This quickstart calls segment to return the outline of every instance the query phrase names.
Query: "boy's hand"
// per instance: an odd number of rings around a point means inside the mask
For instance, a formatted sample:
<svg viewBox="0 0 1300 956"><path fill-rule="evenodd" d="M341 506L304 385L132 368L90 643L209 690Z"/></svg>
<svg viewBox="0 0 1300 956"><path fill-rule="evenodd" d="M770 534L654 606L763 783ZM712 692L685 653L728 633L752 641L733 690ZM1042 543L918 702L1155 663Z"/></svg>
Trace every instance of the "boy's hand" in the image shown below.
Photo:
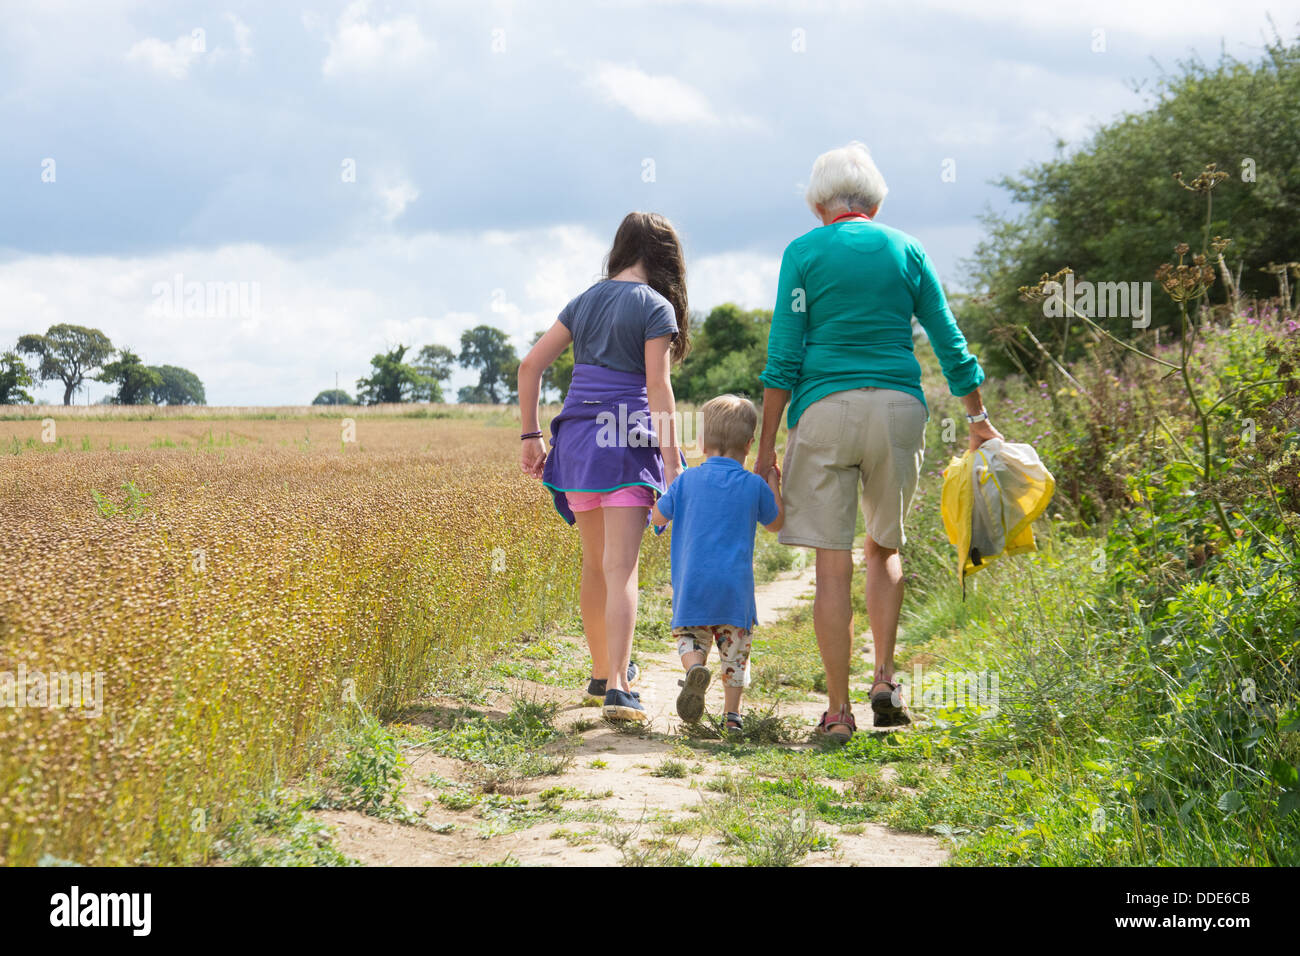
<svg viewBox="0 0 1300 956"><path fill-rule="evenodd" d="M768 531L777 532L784 526L784 505L780 488L781 474L779 467L773 462L763 476L775 499L777 510L777 517L773 522L763 525Z"/></svg>

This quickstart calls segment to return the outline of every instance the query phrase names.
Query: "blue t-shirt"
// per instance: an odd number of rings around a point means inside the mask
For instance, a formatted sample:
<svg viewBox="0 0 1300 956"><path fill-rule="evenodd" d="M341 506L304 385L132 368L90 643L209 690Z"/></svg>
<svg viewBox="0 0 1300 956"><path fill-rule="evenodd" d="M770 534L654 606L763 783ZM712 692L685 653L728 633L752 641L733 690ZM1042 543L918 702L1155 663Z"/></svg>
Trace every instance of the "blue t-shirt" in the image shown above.
<svg viewBox="0 0 1300 956"><path fill-rule="evenodd" d="M757 618L753 570L754 541L757 524L770 524L779 516L775 497L766 482L730 457L714 456L680 474L657 503L660 513L672 520L671 557L673 627L714 626L753 627Z"/></svg>
<svg viewBox="0 0 1300 956"><path fill-rule="evenodd" d="M600 366L620 371L645 374L645 344L648 340L678 333L674 308L665 297L645 283L603 280L569 302L559 314L558 320L572 333L575 363Z"/></svg>

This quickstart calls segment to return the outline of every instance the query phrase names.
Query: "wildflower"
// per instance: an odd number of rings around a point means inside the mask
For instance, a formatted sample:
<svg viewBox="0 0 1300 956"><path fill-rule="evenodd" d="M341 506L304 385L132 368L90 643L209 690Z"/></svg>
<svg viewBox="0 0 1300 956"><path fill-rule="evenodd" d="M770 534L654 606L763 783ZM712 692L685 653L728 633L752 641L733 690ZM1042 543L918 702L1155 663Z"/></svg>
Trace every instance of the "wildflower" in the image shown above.
<svg viewBox="0 0 1300 956"><path fill-rule="evenodd" d="M1060 290L1066 276L1074 271L1068 266L1063 268L1054 274L1043 273L1036 284L1029 286L1021 286L1018 290L1021 299L1028 302L1041 301L1060 296Z"/></svg>
<svg viewBox="0 0 1300 956"><path fill-rule="evenodd" d="M1155 279L1169 296L1176 302L1192 301L1205 293L1215 280L1214 268L1208 264L1204 255L1198 254L1192 256L1190 265L1183 261L1189 250L1187 243L1180 243L1174 248L1178 258L1178 264L1164 263L1156 270Z"/></svg>
<svg viewBox="0 0 1300 956"><path fill-rule="evenodd" d="M1190 183L1184 181L1182 171L1175 172L1172 177L1185 189L1200 194L1209 194L1220 183L1229 178L1229 173L1217 170L1217 164L1209 163L1203 169Z"/></svg>

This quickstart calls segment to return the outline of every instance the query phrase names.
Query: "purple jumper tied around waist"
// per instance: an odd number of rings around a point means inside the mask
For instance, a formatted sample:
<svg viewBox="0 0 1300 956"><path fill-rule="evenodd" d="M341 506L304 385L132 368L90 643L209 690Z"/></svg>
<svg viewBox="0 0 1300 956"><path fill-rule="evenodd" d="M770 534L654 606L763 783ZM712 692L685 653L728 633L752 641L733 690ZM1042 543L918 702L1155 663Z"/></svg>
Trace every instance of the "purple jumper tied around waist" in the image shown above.
<svg viewBox="0 0 1300 956"><path fill-rule="evenodd" d="M543 470L543 484L551 491L557 512L571 525L575 520L565 492L606 492L639 484L653 489L657 498L666 491L664 464L652 426L644 375L577 363L561 414L551 420L551 447Z"/></svg>

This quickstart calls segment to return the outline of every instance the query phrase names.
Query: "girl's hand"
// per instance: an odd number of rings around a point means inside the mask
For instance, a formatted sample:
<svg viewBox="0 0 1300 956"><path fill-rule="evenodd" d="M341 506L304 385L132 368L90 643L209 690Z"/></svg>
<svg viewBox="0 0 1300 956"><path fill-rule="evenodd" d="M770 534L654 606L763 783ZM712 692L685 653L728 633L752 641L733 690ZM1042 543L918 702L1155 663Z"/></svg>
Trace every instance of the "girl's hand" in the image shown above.
<svg viewBox="0 0 1300 956"><path fill-rule="evenodd" d="M522 440L521 453L521 467L524 473L539 479L543 476L543 470L547 455L545 444L541 437Z"/></svg>
<svg viewBox="0 0 1300 956"><path fill-rule="evenodd" d="M680 453L676 447L671 449L665 449L664 461L665 477L665 487L670 486L682 471L682 467Z"/></svg>
<svg viewBox="0 0 1300 956"><path fill-rule="evenodd" d="M969 450L977 450L983 442L992 439L1003 439L1003 436L987 419L970 425Z"/></svg>

